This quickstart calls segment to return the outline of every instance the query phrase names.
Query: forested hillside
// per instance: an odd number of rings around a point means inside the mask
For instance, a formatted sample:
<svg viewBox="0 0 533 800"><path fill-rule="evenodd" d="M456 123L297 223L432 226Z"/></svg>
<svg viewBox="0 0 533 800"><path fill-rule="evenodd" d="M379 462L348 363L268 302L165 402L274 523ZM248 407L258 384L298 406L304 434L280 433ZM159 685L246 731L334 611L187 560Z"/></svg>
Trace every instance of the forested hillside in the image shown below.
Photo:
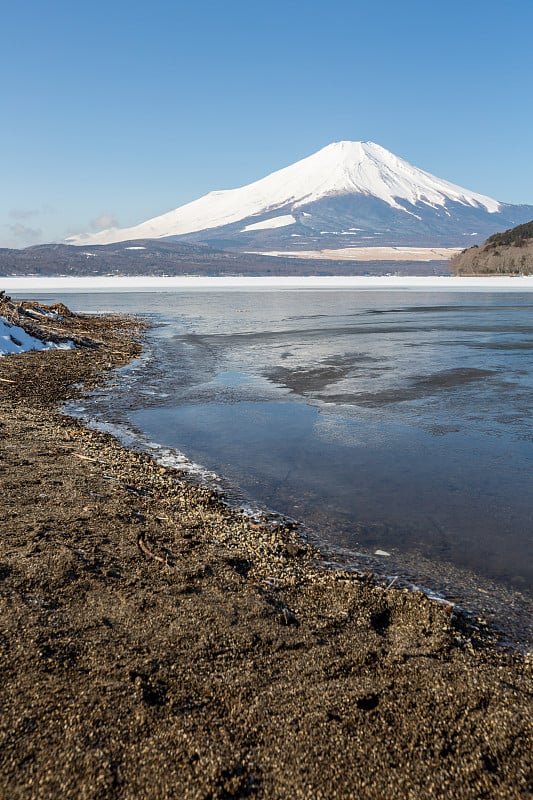
<svg viewBox="0 0 533 800"><path fill-rule="evenodd" d="M450 263L450 270L459 275L526 275L533 274L533 220L503 232L494 234L488 238L482 246L474 246L463 251L453 258Z"/></svg>

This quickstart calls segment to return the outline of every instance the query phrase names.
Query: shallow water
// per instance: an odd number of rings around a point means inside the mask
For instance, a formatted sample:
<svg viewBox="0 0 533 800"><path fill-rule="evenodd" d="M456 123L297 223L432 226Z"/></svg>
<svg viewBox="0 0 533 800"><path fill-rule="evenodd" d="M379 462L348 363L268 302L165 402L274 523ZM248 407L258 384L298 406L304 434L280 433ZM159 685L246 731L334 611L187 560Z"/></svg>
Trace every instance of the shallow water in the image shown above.
<svg viewBox="0 0 533 800"><path fill-rule="evenodd" d="M148 334L149 349L141 361L125 369L111 392L101 393L85 406L87 415L141 432L150 441L183 451L189 459L222 476L237 497L302 520L321 542L347 549L354 559L390 574L400 574L471 603L473 593L500 595L502 603L516 606L533 595L532 533L533 445L533 296L529 294L321 291L197 292L66 296L60 298L76 310L133 311L147 314L156 325ZM387 551L389 556L375 556L375 550Z"/></svg>

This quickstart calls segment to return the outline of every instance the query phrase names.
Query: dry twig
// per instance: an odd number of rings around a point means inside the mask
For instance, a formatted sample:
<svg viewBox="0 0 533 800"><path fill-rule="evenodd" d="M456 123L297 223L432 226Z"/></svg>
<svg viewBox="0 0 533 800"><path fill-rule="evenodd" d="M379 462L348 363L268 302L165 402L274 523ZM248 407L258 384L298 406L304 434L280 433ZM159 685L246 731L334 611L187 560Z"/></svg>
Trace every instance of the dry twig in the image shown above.
<svg viewBox="0 0 533 800"><path fill-rule="evenodd" d="M138 537L137 542L139 547L144 554L149 557L164 564L167 564L167 560L151 552L146 545L144 538L144 534L141 533Z"/></svg>

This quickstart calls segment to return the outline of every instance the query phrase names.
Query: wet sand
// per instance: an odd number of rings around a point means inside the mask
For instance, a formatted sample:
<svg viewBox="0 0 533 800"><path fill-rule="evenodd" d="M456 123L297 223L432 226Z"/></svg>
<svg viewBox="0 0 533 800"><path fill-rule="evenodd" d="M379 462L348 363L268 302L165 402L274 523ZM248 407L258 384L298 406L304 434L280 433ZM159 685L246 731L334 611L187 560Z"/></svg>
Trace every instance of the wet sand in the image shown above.
<svg viewBox="0 0 533 800"><path fill-rule="evenodd" d="M0 607L1 696L0 735L0 795L9 798L285 798L523 798L533 796L531 757L533 718L531 660L496 646L488 631L468 625L451 606L434 602L423 595L378 584L373 577L323 569L320 553L307 545L289 525L267 520L262 525L227 507L221 496L186 483L181 475L60 413L58 403L102 381L110 370L140 353L142 325L128 319L79 316L39 323L81 343L77 350L30 353L0 358ZM0 302L0 315L18 313ZM19 316L28 328L37 324Z"/></svg>

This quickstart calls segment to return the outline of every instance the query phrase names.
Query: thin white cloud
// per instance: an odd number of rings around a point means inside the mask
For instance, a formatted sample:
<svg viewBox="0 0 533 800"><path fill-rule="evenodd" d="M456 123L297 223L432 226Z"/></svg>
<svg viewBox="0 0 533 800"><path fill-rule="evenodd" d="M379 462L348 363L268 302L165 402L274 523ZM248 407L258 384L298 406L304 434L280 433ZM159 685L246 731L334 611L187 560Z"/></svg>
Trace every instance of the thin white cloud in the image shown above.
<svg viewBox="0 0 533 800"><path fill-rule="evenodd" d="M103 212L90 222L90 226L92 230L97 231L115 227L119 227L119 223L116 217L111 213L107 212Z"/></svg>
<svg viewBox="0 0 533 800"><path fill-rule="evenodd" d="M10 209L8 213L11 218L21 220L30 218L36 216L39 212L35 209L30 209L14 208Z"/></svg>
<svg viewBox="0 0 533 800"><path fill-rule="evenodd" d="M6 224L2 227L7 231L8 237L8 242L5 246L9 247L10 246L17 248L39 243L42 242L42 229L26 226L21 223L11 224L13 225Z"/></svg>

